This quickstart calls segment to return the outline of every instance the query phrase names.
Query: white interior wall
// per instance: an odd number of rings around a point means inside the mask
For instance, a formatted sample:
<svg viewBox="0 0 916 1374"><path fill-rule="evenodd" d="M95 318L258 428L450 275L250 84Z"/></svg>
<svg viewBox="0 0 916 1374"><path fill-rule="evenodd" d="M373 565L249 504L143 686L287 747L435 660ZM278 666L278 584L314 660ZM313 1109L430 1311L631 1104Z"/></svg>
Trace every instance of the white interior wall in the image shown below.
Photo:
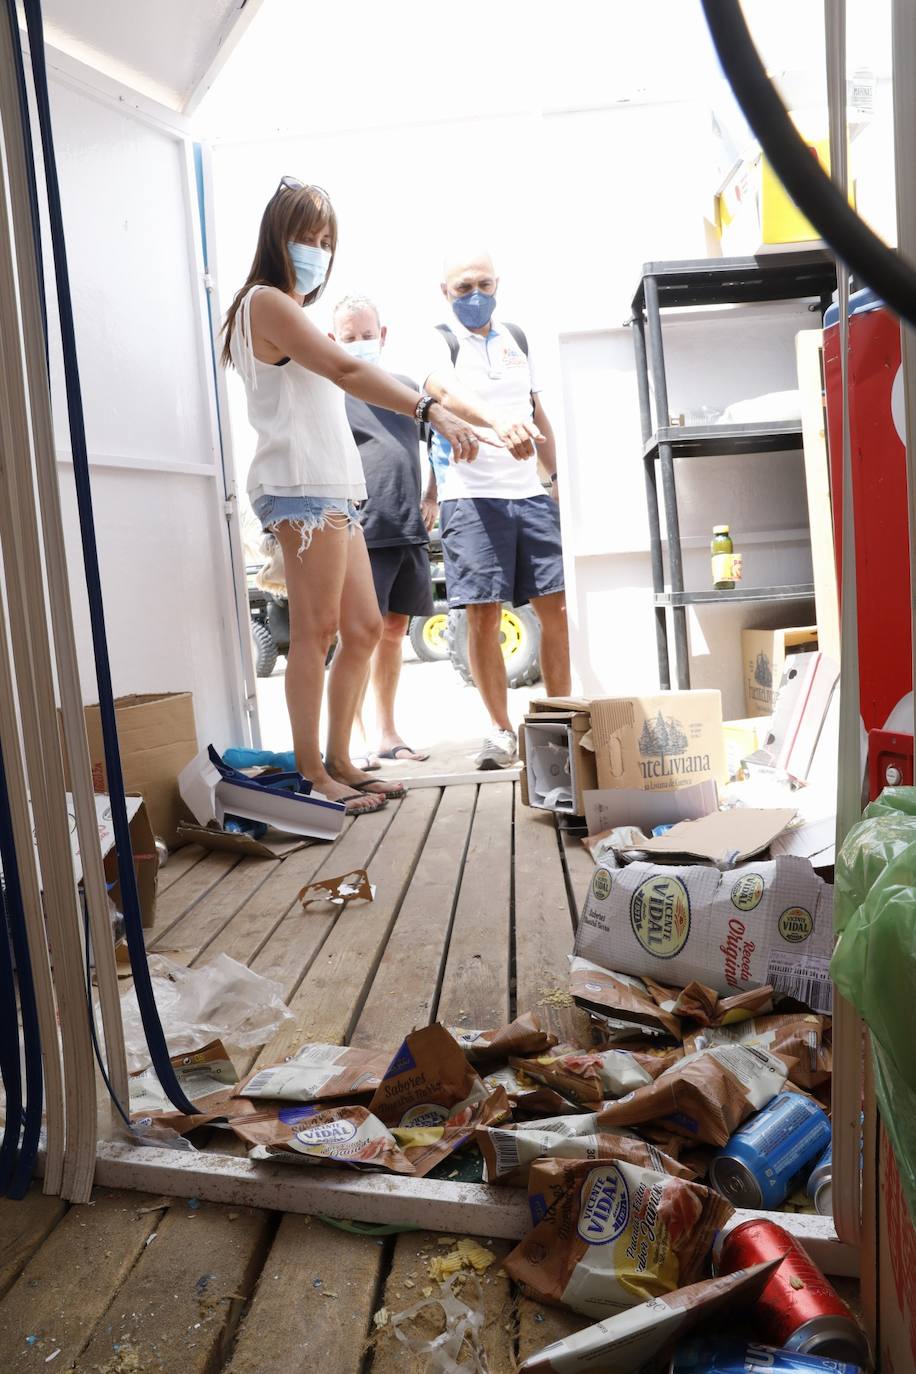
<svg viewBox="0 0 916 1374"><path fill-rule="evenodd" d="M52 61L51 98L73 299L114 693L192 691L200 740L226 746L243 738L229 569L220 562L224 536L218 502L219 457L214 438L209 347L201 328L202 285L195 264L196 207L189 197L185 145L169 127L108 96L72 64ZM51 368L53 409L84 701L97 697L71 462L61 353L56 333L52 333ZM45 235L50 315L55 318L48 235Z"/></svg>

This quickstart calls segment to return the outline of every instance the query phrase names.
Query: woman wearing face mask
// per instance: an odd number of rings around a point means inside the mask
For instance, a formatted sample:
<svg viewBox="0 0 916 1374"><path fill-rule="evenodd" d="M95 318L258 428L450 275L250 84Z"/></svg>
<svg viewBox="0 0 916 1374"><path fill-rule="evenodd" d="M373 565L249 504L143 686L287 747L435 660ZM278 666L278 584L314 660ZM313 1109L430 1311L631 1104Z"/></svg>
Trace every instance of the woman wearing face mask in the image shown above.
<svg viewBox="0 0 916 1374"><path fill-rule="evenodd" d="M275 533L283 553L290 612L290 642L285 685L298 769L325 797L345 802L349 814L375 811L403 793L403 787L374 780L350 763L349 746L354 715L382 626L367 553L359 527L356 503L367 497L359 456L346 416L344 393L423 422L429 420L452 444L457 461L472 461L479 445L474 431L427 395L419 396L375 365L343 350L309 320L302 308L319 300L332 268L337 241L337 222L327 192L284 176L264 211L251 272L226 314L222 363L235 366L245 384L249 419L259 438L248 478L249 499L263 529ZM339 642L328 676L328 738L324 757L319 747L319 722L327 651L336 634Z"/></svg>

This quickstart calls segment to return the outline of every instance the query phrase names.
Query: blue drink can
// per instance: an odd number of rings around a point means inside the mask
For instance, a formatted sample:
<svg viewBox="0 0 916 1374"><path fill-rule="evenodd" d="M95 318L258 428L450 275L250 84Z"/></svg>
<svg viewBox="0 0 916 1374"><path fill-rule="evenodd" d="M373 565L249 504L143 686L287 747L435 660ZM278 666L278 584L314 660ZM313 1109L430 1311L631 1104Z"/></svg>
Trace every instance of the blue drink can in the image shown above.
<svg viewBox="0 0 916 1374"><path fill-rule="evenodd" d="M829 1358L777 1349L736 1339L706 1339L700 1338L686 1342L677 1349L670 1366L670 1374L764 1374L831 1374L862 1374L860 1367Z"/></svg>
<svg viewBox="0 0 916 1374"><path fill-rule="evenodd" d="M814 1201L816 1210L820 1215L832 1215L832 1144L817 1161L809 1176L806 1188L807 1195Z"/></svg>
<svg viewBox="0 0 916 1374"><path fill-rule="evenodd" d="M785 1200L795 1177L830 1144L832 1133L829 1118L818 1104L799 1094L784 1092L742 1126L711 1162L709 1172L710 1185L737 1207L772 1210Z"/></svg>

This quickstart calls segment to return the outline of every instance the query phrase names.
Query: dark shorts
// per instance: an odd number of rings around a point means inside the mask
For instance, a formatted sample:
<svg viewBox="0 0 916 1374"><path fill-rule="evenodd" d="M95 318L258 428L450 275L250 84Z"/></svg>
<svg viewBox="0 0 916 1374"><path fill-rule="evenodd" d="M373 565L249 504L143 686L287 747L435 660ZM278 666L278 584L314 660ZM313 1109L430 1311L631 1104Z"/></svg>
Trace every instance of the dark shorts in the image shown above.
<svg viewBox="0 0 916 1374"><path fill-rule="evenodd" d="M558 504L547 494L523 499L467 498L442 502L440 516L449 607L507 602L520 607L535 598L563 591L564 582L559 512Z"/></svg>
<svg viewBox="0 0 916 1374"><path fill-rule="evenodd" d="M428 548L426 544L411 544L368 549L374 583L381 614L393 613L411 616L429 616L433 610L432 584Z"/></svg>

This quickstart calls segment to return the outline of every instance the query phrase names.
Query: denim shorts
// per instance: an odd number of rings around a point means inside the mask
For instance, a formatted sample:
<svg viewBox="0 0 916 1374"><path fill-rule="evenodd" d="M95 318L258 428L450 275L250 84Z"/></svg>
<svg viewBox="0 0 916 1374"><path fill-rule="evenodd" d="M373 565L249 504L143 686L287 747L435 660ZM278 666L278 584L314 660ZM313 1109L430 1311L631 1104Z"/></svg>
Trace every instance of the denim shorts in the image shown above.
<svg viewBox="0 0 916 1374"><path fill-rule="evenodd" d="M252 503L252 508L264 531L272 531L279 523L288 522L301 534L300 553L310 545L312 532L326 527L337 528L349 527L352 534L359 526L361 517L358 504L346 498L328 498L309 496L288 497L263 494Z"/></svg>

